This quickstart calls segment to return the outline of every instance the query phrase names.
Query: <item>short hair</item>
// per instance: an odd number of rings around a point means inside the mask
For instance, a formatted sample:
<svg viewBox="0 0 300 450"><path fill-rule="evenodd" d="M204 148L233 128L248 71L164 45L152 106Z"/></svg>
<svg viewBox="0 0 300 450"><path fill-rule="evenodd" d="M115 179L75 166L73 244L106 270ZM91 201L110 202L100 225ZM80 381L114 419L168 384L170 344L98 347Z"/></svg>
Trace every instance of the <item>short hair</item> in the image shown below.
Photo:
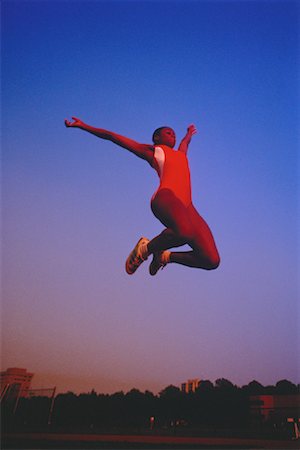
<svg viewBox="0 0 300 450"><path fill-rule="evenodd" d="M164 126L157 128L154 132L152 136L152 140L154 144L155 142L155 137L160 135L160 133L163 129L168 128L170 127L167 126Z"/></svg>

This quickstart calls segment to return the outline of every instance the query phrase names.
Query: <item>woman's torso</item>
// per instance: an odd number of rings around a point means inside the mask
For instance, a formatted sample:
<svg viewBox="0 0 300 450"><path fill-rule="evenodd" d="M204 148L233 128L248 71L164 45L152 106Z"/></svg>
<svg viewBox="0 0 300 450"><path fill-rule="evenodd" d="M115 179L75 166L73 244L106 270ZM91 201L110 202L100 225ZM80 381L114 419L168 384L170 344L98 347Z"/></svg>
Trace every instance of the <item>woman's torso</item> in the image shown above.
<svg viewBox="0 0 300 450"><path fill-rule="evenodd" d="M190 205L192 201L191 196L191 186L189 164L185 153L183 152L177 151L165 145L157 145L154 149L154 154L152 167L157 171L160 179L160 183L158 188L152 197L152 201L161 189L170 189L178 199L180 199L185 206Z"/></svg>

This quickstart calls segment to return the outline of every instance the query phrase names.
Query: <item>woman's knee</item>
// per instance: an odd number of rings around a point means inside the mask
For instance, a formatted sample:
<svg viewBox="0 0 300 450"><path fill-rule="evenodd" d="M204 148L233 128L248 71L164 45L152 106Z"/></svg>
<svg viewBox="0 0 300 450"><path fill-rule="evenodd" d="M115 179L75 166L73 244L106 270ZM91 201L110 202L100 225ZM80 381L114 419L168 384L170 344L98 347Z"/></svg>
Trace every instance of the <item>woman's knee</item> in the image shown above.
<svg viewBox="0 0 300 450"><path fill-rule="evenodd" d="M180 243L180 245L184 245L186 242L184 238L180 235L176 233L176 232L169 228L164 231L164 237L170 245L176 244L177 247Z"/></svg>
<svg viewBox="0 0 300 450"><path fill-rule="evenodd" d="M209 258L207 260L207 270L214 270L218 268L220 264L220 257L218 253L216 253L214 254L209 256Z"/></svg>
<svg viewBox="0 0 300 450"><path fill-rule="evenodd" d="M172 229L168 228L164 230L162 234L163 234L164 238L169 242L171 242L176 238L176 234Z"/></svg>
<svg viewBox="0 0 300 450"><path fill-rule="evenodd" d="M207 270L214 270L218 268L220 264L220 258L218 253L214 253L209 255L203 256L203 254L199 253L198 260L198 267Z"/></svg>

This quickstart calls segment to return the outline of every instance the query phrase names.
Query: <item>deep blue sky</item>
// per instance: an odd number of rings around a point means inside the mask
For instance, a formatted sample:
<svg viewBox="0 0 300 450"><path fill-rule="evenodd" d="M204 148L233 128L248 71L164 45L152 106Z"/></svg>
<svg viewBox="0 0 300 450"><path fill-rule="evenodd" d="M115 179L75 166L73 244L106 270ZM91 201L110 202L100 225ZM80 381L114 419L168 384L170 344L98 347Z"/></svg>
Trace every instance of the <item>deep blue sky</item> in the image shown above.
<svg viewBox="0 0 300 450"><path fill-rule="evenodd" d="M189 378L196 377L214 380L222 376L241 386L255 379L264 384L272 384L283 378L299 383L298 348L299 306L297 302L297 166L299 107L299 3L287 1L225 1L207 2L187 1L84 1L2 1L2 70L3 278L3 369L13 366L24 367L36 374L34 384L39 387L57 385L60 390L112 392L133 387L157 391L171 383L177 385ZM223 261L218 271L208 272L172 265L153 278L149 276L146 262L132 278L125 273L124 263L129 252L140 236L153 237L163 229L150 210L150 198L157 186L157 176L146 163L114 145L78 130L65 129L63 121L73 115L97 127L110 129L149 144L153 130L163 124L175 128L179 141L191 122L199 128L189 150L194 203L212 228Z"/></svg>

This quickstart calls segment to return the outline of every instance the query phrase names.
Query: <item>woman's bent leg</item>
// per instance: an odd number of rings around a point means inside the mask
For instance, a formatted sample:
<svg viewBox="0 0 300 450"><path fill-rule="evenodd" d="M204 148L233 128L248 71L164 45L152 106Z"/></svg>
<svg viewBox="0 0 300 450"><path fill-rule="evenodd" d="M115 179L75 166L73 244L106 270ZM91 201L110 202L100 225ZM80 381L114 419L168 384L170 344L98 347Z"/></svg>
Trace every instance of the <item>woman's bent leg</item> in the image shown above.
<svg viewBox="0 0 300 450"><path fill-rule="evenodd" d="M171 248L183 246L186 242L181 237L174 233L174 231L170 228L166 228L157 236L152 239L148 244L148 248L149 254L152 254L160 252Z"/></svg>
<svg viewBox="0 0 300 450"><path fill-rule="evenodd" d="M193 226L193 232L188 243L194 249L190 252L172 252L170 258L170 262L173 262L191 267L202 268L208 270L216 269L220 263L220 257L210 228L194 207L192 204L188 209L189 218Z"/></svg>
<svg viewBox="0 0 300 450"><path fill-rule="evenodd" d="M170 256L170 262L172 262L192 267L202 268L209 270L217 268L220 262L219 256L213 236L208 226L204 220L199 214L192 204L186 207L177 199L171 191L167 190L161 190L151 205L154 214L167 228L159 235L150 241L148 245L149 253L156 254L164 250L183 245L187 243L191 246L192 251L184 252L172 252Z"/></svg>
<svg viewBox="0 0 300 450"><path fill-rule="evenodd" d="M166 228L165 230L149 242L148 247L149 253L157 253L167 249L181 246L187 243L184 236L182 234L183 227L187 227L186 223L187 221L187 210L180 200L178 200L170 190L164 189L158 193L153 201L152 200L151 207L152 211L155 216Z"/></svg>

